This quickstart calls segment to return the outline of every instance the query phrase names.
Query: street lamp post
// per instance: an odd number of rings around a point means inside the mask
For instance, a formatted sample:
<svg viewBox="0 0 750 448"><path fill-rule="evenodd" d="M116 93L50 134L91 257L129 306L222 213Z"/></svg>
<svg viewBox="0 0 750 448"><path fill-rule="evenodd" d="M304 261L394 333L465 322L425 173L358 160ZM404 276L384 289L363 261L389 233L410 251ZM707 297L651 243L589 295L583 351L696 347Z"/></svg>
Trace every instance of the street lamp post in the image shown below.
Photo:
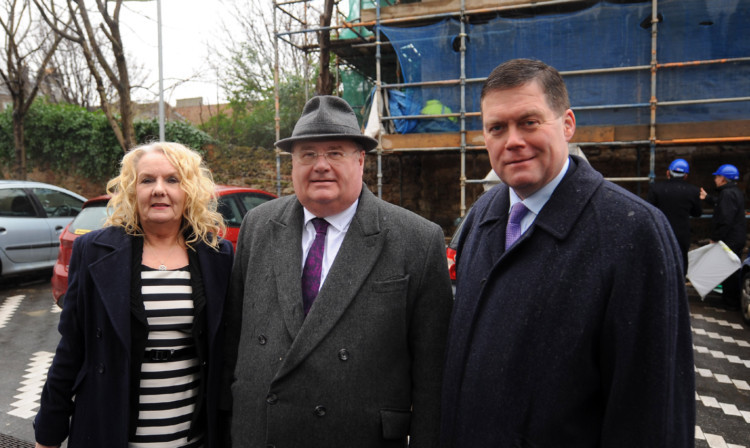
<svg viewBox="0 0 750 448"><path fill-rule="evenodd" d="M162 23L161 0L157 0L157 13L158 35L158 61L159 83L159 138L160 142L165 142L165 122L163 78L163 69L162 46Z"/></svg>
<svg viewBox="0 0 750 448"><path fill-rule="evenodd" d="M165 113L164 100L163 77L162 37L162 25L161 0L156 0L157 4L157 18L158 40L158 65L159 87L159 102L158 106L159 120L159 139L161 142L165 142ZM124 1L152 1L150 0L121 0Z"/></svg>

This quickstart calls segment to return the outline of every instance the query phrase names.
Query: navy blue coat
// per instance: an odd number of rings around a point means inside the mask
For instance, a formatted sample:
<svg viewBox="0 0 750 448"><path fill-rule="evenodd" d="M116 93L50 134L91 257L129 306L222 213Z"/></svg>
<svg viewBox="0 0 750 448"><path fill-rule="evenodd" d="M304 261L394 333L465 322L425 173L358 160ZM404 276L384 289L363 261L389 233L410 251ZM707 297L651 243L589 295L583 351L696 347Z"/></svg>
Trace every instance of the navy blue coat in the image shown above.
<svg viewBox="0 0 750 448"><path fill-rule="evenodd" d="M131 330L131 269L133 237L128 235L120 227L108 227L76 238L70 262L69 277L70 281L59 323L60 341L42 393L41 407L34 423L37 442L47 445L57 445L68 437L68 448L87 447L127 448L130 421L131 347L135 330ZM196 307L195 321L205 321L208 349L204 367L208 447L219 446L215 439L221 436L217 430L219 392L224 332L221 322L233 257L231 243L222 239L218 252L203 244L196 245L205 296L205 306L202 311Z"/></svg>
<svg viewBox="0 0 750 448"><path fill-rule="evenodd" d="M443 447L688 447L694 444L695 405L693 352L687 300L678 246L663 214L651 205L607 181L585 162L574 156L568 172L534 222L513 247L504 252L504 235L509 205L509 187L500 185L479 198L467 220L457 254L457 290L450 330L444 374L441 442Z"/></svg>

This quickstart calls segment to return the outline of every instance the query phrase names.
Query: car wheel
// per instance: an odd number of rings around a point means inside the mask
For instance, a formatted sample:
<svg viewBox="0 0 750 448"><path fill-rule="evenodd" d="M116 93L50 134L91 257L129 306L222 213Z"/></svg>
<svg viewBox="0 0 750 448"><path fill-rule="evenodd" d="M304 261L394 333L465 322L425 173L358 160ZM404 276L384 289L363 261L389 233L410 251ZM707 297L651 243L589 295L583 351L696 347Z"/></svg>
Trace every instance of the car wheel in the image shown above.
<svg viewBox="0 0 750 448"><path fill-rule="evenodd" d="M743 273L742 283L741 304L741 313L743 318L746 323L750 324L750 270Z"/></svg>

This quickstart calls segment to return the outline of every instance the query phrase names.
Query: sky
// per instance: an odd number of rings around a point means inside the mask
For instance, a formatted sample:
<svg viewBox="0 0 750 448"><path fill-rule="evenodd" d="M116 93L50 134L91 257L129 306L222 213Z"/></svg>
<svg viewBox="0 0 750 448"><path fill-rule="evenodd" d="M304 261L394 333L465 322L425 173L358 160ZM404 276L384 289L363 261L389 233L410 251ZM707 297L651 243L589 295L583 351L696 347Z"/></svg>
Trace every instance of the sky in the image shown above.
<svg viewBox="0 0 750 448"><path fill-rule="evenodd" d="M165 92L164 101L174 106L177 99L202 97L204 105L227 101L217 83L217 74L208 64L209 44L221 47L224 40L221 35L222 23L231 24L230 9L221 5L220 0L161 0L163 73ZM158 39L157 0L149 1L124 1L120 16L120 24L126 55L133 57L142 65L152 92L133 90L133 99L139 102L158 101ZM176 80L192 78L197 74L201 79L184 83L178 86L171 92L167 90Z"/></svg>

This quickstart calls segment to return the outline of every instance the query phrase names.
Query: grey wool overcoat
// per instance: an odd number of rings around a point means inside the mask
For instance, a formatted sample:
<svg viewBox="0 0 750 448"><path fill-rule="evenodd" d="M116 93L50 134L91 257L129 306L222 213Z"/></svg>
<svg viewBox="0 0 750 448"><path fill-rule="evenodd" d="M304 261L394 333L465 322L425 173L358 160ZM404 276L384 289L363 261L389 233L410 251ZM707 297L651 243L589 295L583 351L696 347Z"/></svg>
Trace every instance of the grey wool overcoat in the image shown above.
<svg viewBox="0 0 750 448"><path fill-rule="evenodd" d="M433 447L438 445L440 395L444 349L452 303L442 230L436 225L402 208L377 199L364 184L356 213L317 298L307 317L303 315L301 289L303 207L294 195L265 203L249 212L242 225L232 279L228 326L228 373L234 372L232 438L234 447L257 448L272 446L279 448L404 447L408 439L412 447Z"/></svg>

